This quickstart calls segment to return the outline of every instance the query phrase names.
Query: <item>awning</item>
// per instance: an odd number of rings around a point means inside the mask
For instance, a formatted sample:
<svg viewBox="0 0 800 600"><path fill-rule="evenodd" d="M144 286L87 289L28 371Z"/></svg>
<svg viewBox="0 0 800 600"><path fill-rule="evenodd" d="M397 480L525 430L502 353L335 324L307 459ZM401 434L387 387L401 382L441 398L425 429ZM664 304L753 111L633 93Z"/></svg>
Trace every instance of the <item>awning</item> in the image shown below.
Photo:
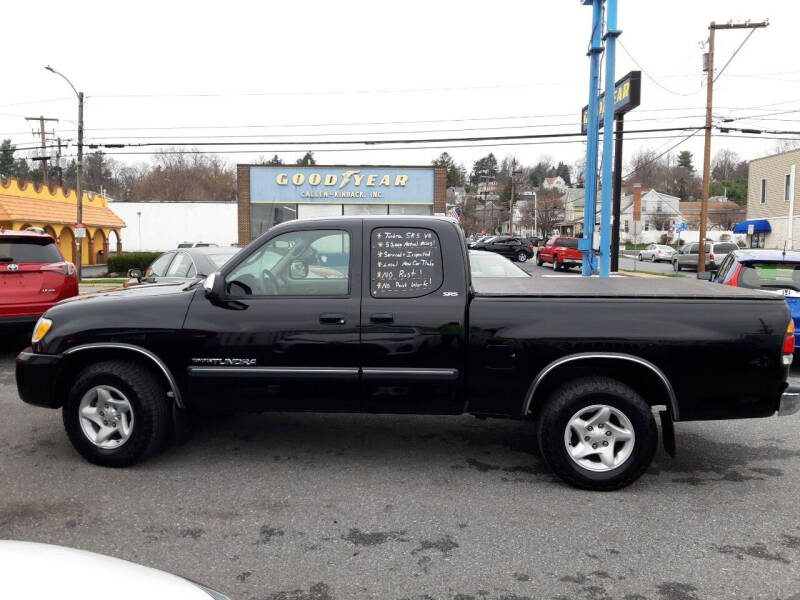
<svg viewBox="0 0 800 600"><path fill-rule="evenodd" d="M749 234L749 225L753 226L752 233L767 233L771 232L771 227L769 221L766 219L754 219L742 221L734 226L733 233Z"/></svg>

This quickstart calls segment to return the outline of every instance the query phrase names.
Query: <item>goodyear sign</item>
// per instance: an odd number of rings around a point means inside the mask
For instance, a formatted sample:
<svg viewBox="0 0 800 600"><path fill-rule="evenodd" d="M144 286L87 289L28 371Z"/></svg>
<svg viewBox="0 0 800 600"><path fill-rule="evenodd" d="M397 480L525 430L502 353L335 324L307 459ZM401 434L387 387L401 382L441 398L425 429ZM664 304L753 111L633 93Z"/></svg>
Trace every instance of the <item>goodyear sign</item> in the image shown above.
<svg viewBox="0 0 800 600"><path fill-rule="evenodd" d="M430 167L291 166L250 166L250 203L287 203L374 204L433 204L434 194L434 169Z"/></svg>
<svg viewBox="0 0 800 600"><path fill-rule="evenodd" d="M614 115L623 114L640 105L641 83L641 71L632 71L616 82L613 96L614 104ZM588 127L588 105L582 109L581 129L581 133L586 134ZM599 126L603 128L603 117L605 109L605 94L601 94L599 106L599 115L600 117Z"/></svg>

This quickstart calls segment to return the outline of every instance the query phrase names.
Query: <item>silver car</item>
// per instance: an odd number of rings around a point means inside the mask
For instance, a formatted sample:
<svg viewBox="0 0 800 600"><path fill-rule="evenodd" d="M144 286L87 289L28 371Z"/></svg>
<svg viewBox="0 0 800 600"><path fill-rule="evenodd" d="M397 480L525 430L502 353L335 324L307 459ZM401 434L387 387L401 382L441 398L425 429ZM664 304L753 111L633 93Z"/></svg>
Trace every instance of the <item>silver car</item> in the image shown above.
<svg viewBox="0 0 800 600"><path fill-rule="evenodd" d="M705 245L706 260L705 268L709 271L716 271L724 258L731 252L738 249L738 244L731 242L717 242L707 241ZM697 269L699 250L699 243L686 243L672 258L673 271L678 272L683 269Z"/></svg>
<svg viewBox="0 0 800 600"><path fill-rule="evenodd" d="M671 246L666 245L652 243L638 253L638 261L648 260L654 262L666 261L671 262L672 258L676 251Z"/></svg>

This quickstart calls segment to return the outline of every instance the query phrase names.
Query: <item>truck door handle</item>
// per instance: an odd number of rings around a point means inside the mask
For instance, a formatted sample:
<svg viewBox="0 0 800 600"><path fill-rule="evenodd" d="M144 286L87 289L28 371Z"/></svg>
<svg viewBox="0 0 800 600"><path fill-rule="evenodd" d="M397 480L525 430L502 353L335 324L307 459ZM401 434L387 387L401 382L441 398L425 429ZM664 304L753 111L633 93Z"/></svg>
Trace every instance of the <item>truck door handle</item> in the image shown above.
<svg viewBox="0 0 800 600"><path fill-rule="evenodd" d="M394 315L391 313L373 313L370 317L370 321L373 323L394 323Z"/></svg>
<svg viewBox="0 0 800 600"><path fill-rule="evenodd" d="M323 324L345 324L346 320L343 314L333 313L322 313L319 317L319 322Z"/></svg>

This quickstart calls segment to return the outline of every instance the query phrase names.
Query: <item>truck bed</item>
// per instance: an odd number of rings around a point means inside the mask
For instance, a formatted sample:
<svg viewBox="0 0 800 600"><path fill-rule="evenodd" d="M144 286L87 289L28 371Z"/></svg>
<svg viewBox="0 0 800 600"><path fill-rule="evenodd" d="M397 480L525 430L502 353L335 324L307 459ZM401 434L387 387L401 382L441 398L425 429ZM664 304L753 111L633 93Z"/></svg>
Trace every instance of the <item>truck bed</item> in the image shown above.
<svg viewBox="0 0 800 600"><path fill-rule="evenodd" d="M708 282L689 279L622 277L617 278L577 277L534 277L529 278L473 278L472 283L473 294L477 297L563 297L618 298L698 299L706 299L718 301L731 300L752 300L784 302L784 298L780 295L762 291L714 284Z"/></svg>

